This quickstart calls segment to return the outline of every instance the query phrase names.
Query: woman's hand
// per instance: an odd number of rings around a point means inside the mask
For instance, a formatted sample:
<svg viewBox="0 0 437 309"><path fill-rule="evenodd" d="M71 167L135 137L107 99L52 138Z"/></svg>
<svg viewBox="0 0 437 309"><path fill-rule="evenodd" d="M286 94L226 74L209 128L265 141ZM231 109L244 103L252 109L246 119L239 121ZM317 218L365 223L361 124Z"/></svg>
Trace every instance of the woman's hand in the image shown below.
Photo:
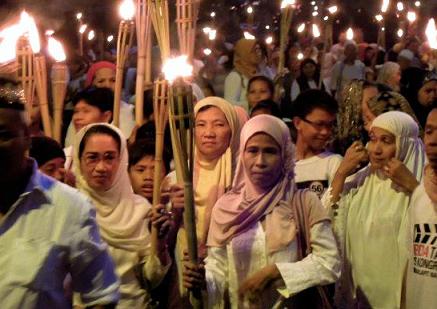
<svg viewBox="0 0 437 309"><path fill-rule="evenodd" d="M188 289L197 289L195 288L206 289L205 268L204 263L200 262L196 265L190 261L187 253L185 250L183 261L183 286Z"/></svg>
<svg viewBox="0 0 437 309"><path fill-rule="evenodd" d="M274 263L265 267L248 278L241 284L238 292L240 299L247 297L249 301L253 302L257 299L264 290L269 283L276 279L280 277L280 273L278 269Z"/></svg>
<svg viewBox="0 0 437 309"><path fill-rule="evenodd" d="M409 193L412 193L419 184L419 183L415 177L405 165L397 159L393 158L388 161L388 162L383 168L385 175L393 181L397 185L401 187Z"/></svg>
<svg viewBox="0 0 437 309"><path fill-rule="evenodd" d="M337 173L341 174L345 176L349 176L359 168L362 163L368 161L368 156L367 151L363 144L359 141L355 141L347 150L343 160L338 169Z"/></svg>
<svg viewBox="0 0 437 309"><path fill-rule="evenodd" d="M166 238L167 235L169 230L172 225L172 216L171 212L167 212L164 204L159 204L155 206L154 206L152 210L152 214L151 219L152 224L158 231L158 238L162 238L160 239Z"/></svg>

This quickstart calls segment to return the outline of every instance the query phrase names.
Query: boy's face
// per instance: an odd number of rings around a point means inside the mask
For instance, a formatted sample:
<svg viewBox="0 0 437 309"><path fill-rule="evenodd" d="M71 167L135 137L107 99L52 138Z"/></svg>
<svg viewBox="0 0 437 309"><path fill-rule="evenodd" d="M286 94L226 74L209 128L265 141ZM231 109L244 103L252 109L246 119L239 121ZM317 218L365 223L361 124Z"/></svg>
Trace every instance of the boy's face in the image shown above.
<svg viewBox="0 0 437 309"><path fill-rule="evenodd" d="M426 154L430 165L434 171L437 171L437 108L435 108L429 113L425 127L424 141Z"/></svg>
<svg viewBox="0 0 437 309"><path fill-rule="evenodd" d="M153 190L154 168L155 166L154 157L150 155L146 155L134 165L129 168L129 174L132 186L134 193L142 196L152 202L153 198ZM161 179L165 177L166 173L166 170L163 163L161 170Z"/></svg>
<svg viewBox="0 0 437 309"><path fill-rule="evenodd" d="M333 114L323 109L319 108L315 108L308 114L303 119L299 117L295 117L293 120L297 131L297 139L299 143L302 142L315 152L319 153L325 150L325 146L330 139L332 135L332 130L335 124L336 116Z"/></svg>

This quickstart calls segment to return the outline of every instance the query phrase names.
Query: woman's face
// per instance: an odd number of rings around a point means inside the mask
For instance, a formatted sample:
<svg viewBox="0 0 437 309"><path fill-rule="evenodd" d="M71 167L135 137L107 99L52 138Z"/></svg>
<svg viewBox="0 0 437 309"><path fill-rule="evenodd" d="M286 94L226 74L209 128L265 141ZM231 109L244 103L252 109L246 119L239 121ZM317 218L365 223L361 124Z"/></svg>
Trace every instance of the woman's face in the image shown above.
<svg viewBox="0 0 437 309"><path fill-rule="evenodd" d="M102 68L98 70L97 70L93 81L93 85L98 88L108 88L114 91L115 85L115 72L113 69L107 68Z"/></svg>
<svg viewBox="0 0 437 309"><path fill-rule="evenodd" d="M376 170L384 167L388 162L391 158L395 157L396 153L396 136L384 129L376 127L373 127L370 131L369 137L370 139L368 146L369 158L371 163L372 169Z"/></svg>
<svg viewBox="0 0 437 309"><path fill-rule="evenodd" d="M316 70L316 66L312 63L307 63L303 66L302 71L302 73L308 78L314 78L314 75Z"/></svg>
<svg viewBox="0 0 437 309"><path fill-rule="evenodd" d="M109 122L112 114L110 111L103 112L98 108L94 106L89 104L82 100L77 103L74 107L72 120L76 130L76 132L85 126L90 124L102 122Z"/></svg>
<svg viewBox="0 0 437 309"><path fill-rule="evenodd" d="M281 175L282 160L281 157L281 149L277 142L269 135L264 133L259 133L250 137L246 144L243 155L243 161L245 172L252 183L258 190L264 191L273 187L276 183Z"/></svg>
<svg viewBox="0 0 437 309"><path fill-rule="evenodd" d="M218 107L210 107L205 110L198 112L195 121L195 143L201 158L210 161L219 158L226 150L229 146L232 134L232 132L224 113Z"/></svg>
<svg viewBox="0 0 437 309"><path fill-rule="evenodd" d="M398 91L400 88L401 72L399 67L392 75L391 75L388 81L389 86L390 86L394 89L392 90Z"/></svg>
<svg viewBox="0 0 437 309"><path fill-rule="evenodd" d="M87 139L83 152L80 159L80 168L83 176L87 183L93 190L101 192L106 191L111 187L120 164L120 157L119 146L112 136L104 134L94 134Z"/></svg>
<svg viewBox="0 0 437 309"><path fill-rule="evenodd" d="M376 96L378 93L378 91L376 87L368 87L370 88L366 88L363 90L362 103L362 118L364 125L365 131L369 132L371 124L376 117L371 111L368 105L369 100Z"/></svg>
<svg viewBox="0 0 437 309"><path fill-rule="evenodd" d="M248 103L250 108L252 108L259 102L267 99L271 99L273 94L271 93L269 88L266 82L261 80L256 80L251 83L249 90L248 88L247 97Z"/></svg>

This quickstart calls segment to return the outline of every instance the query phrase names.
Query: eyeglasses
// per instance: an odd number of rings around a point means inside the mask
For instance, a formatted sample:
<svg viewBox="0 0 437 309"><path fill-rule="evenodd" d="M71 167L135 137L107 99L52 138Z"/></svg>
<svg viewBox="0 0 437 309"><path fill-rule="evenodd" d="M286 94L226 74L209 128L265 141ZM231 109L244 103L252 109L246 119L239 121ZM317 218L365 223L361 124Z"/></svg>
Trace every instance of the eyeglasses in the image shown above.
<svg viewBox="0 0 437 309"><path fill-rule="evenodd" d="M314 122L304 118L302 118L303 121L311 125L318 130L320 130L324 129L324 128L328 130L332 130L335 126L336 125L336 121L335 120L330 122L324 122L322 121L318 122Z"/></svg>

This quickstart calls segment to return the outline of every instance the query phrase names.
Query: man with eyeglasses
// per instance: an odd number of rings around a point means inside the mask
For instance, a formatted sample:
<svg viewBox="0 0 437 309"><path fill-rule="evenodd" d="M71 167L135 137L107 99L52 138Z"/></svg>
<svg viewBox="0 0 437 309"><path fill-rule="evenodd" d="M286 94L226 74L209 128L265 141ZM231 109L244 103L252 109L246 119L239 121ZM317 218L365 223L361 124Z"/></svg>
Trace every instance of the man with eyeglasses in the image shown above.
<svg viewBox="0 0 437 309"><path fill-rule="evenodd" d="M338 108L337 101L324 91L315 89L303 92L298 96L293 105L293 123L297 131L296 144L296 157L295 180L298 188L303 190L307 188L314 192L320 197L330 185L339 166L342 160L340 155L326 151L326 146L332 136L332 131L335 125Z"/></svg>
<svg viewBox="0 0 437 309"><path fill-rule="evenodd" d="M36 162L27 156L30 144L29 130L22 96L23 92L14 81L0 79L0 261L0 308L71 308L71 300L63 283L70 282L73 291L79 293L84 304L89 308L115 308L119 297L119 282L114 270L114 265L100 236L94 215L94 208L79 192L39 172Z"/></svg>

